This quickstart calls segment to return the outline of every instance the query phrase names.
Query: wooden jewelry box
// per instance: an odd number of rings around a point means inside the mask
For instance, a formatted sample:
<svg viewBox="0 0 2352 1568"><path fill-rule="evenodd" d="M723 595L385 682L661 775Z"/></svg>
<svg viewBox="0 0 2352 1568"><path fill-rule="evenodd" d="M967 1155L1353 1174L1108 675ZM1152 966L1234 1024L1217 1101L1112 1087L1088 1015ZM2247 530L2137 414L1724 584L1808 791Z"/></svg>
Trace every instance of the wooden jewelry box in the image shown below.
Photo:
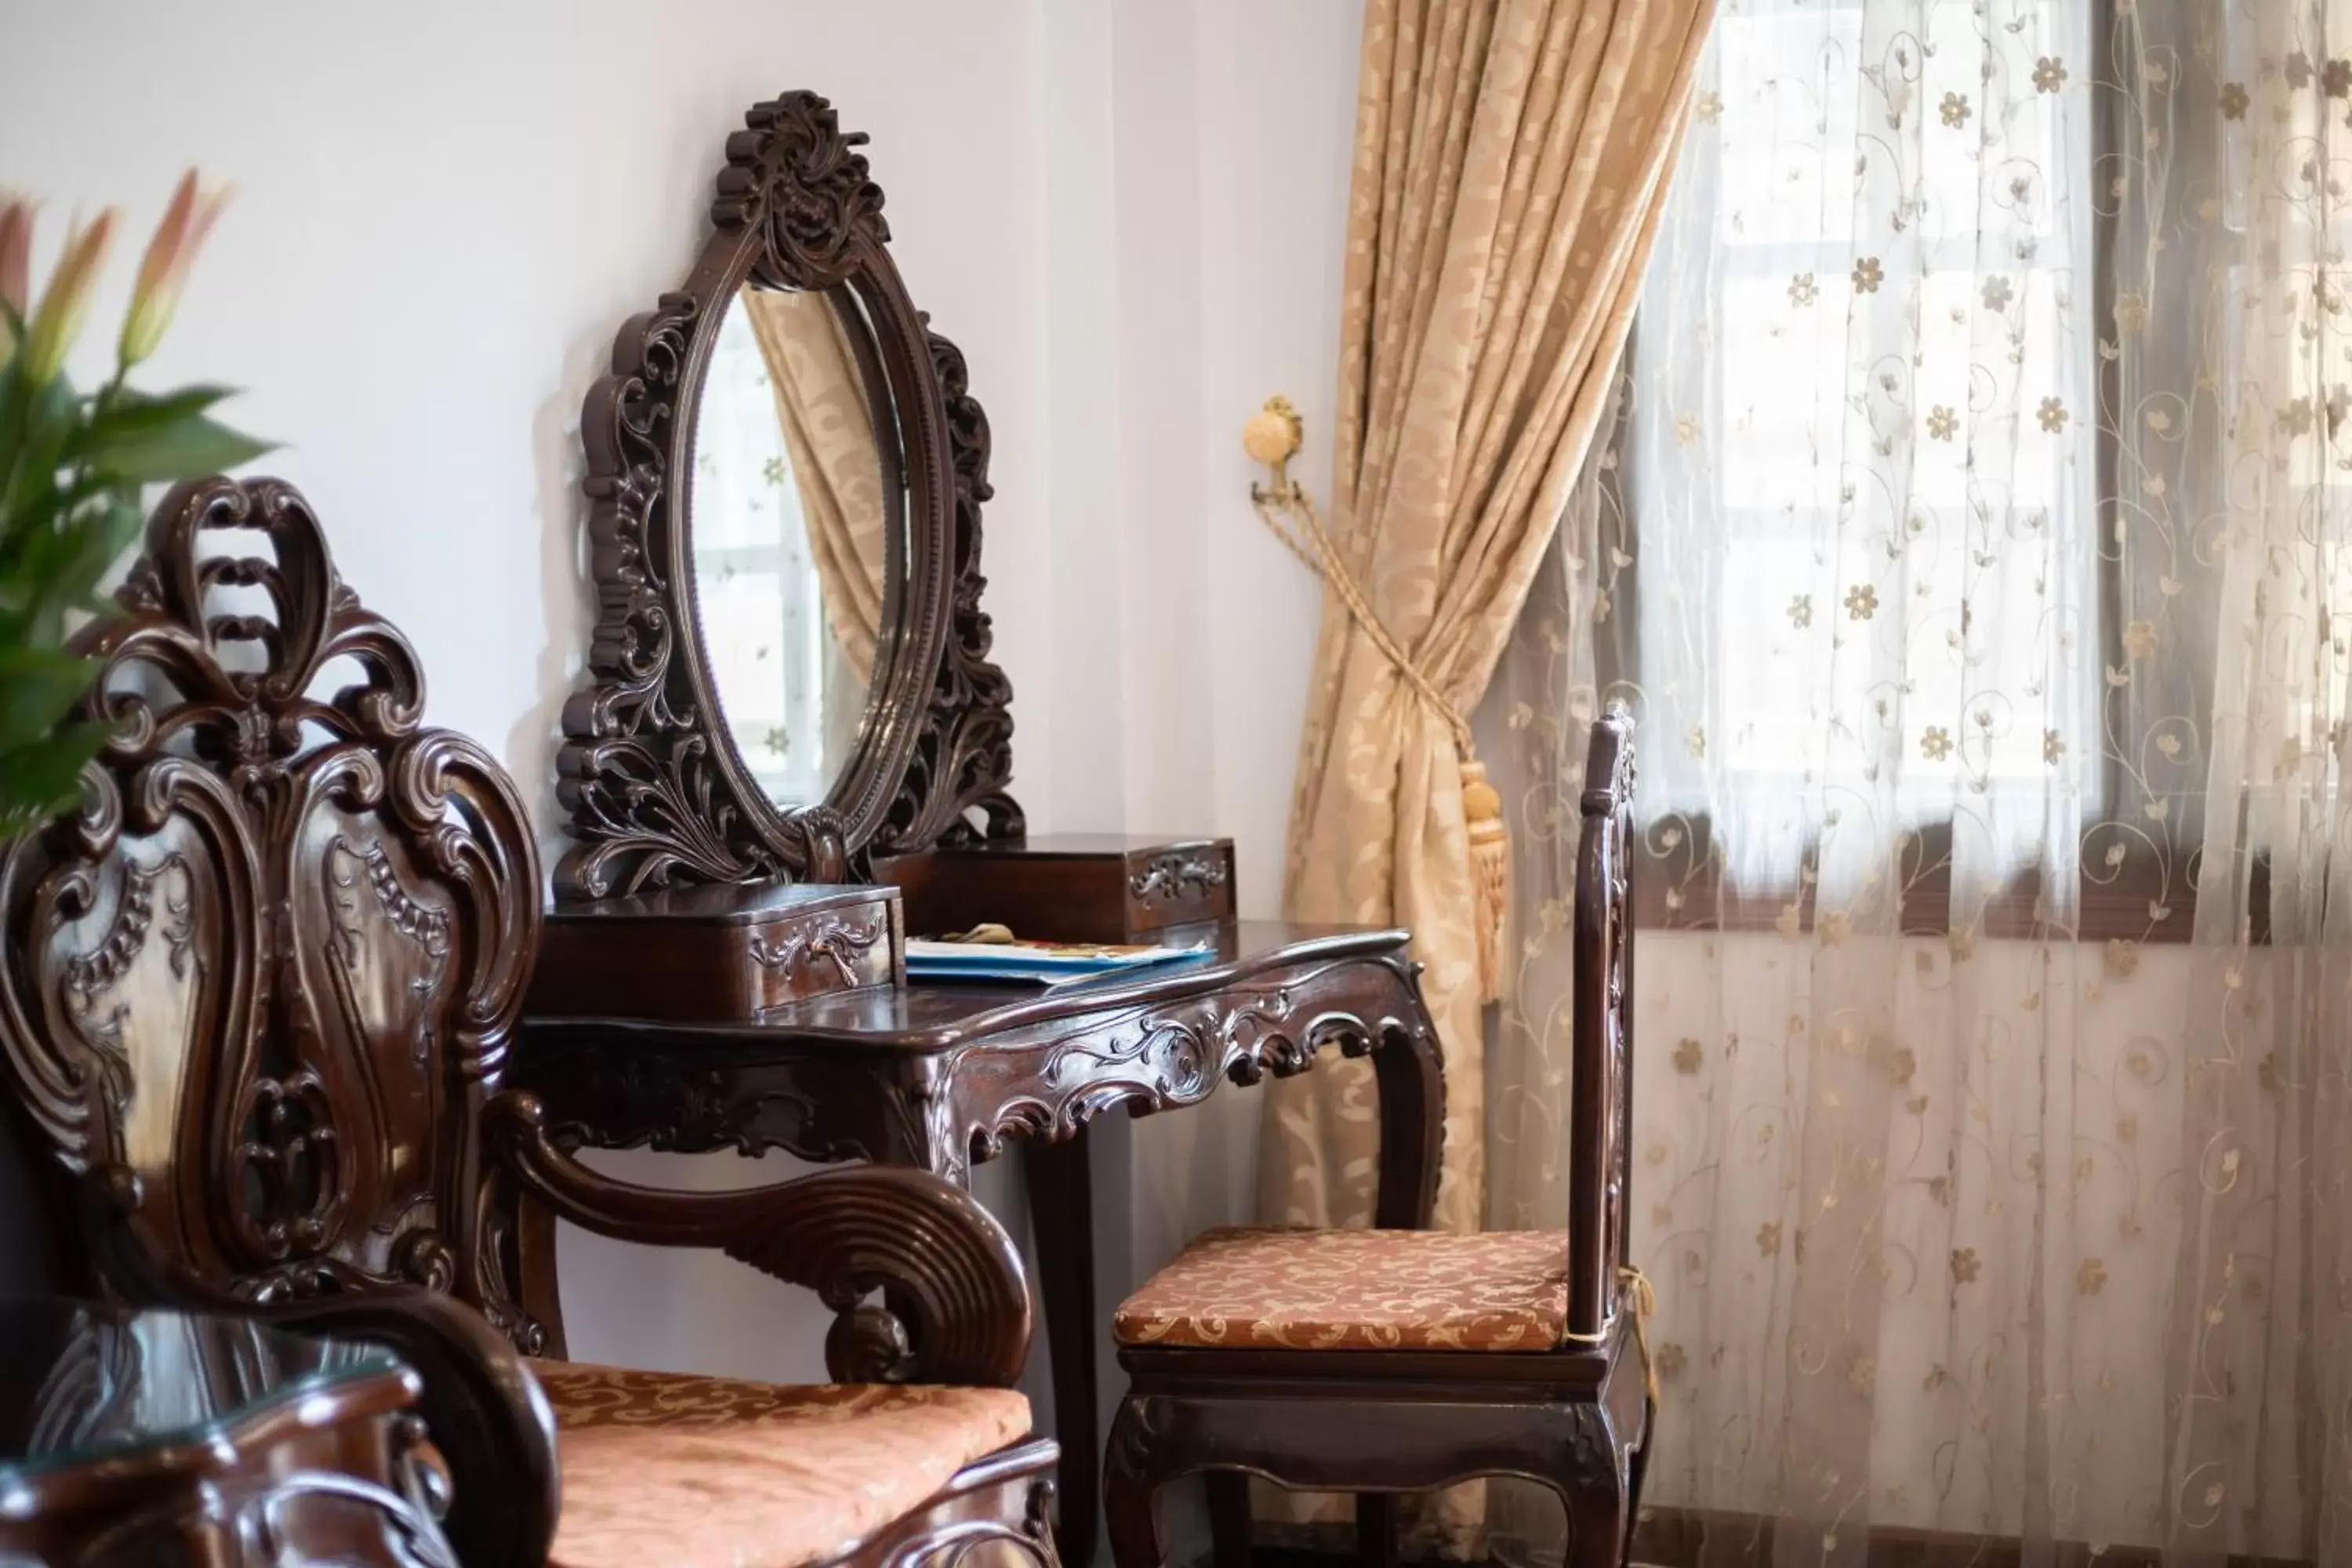
<svg viewBox="0 0 2352 1568"><path fill-rule="evenodd" d="M695 887L608 900L560 903L548 912L540 958L526 1006L537 1016L635 1016L678 1022L748 1017L785 1005L835 993L904 984L903 922L899 890L890 886L763 883Z"/></svg>
<svg viewBox="0 0 2352 1568"><path fill-rule="evenodd" d="M964 931L985 922L1002 924L1026 941L1125 943L1155 941L1175 927L1231 921L1234 912L1234 851L1230 838L1176 840L1108 835L1066 835L943 847L884 862L876 873L894 883L904 895L908 929L927 937Z"/></svg>

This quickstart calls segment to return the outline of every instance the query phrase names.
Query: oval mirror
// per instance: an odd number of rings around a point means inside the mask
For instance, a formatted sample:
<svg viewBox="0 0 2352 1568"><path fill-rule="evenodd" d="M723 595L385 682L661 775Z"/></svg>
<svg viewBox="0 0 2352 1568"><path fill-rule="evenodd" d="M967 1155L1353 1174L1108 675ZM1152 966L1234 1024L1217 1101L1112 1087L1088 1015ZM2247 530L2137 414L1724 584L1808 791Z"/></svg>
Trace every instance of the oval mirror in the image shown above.
<svg viewBox="0 0 2352 1568"><path fill-rule="evenodd" d="M581 686L564 707L556 789L575 841L555 869L558 897L592 900L699 883L863 879L876 859L975 837L1019 836L1024 819L1010 794L1010 687L990 657L990 619L982 607L980 505L987 500L988 422L969 391L963 357L915 308L890 257L882 196L858 145L818 94L793 91L754 105L727 141L701 250L687 279L616 333L610 370L588 390L581 426L597 613Z"/></svg>
<svg viewBox="0 0 2352 1568"><path fill-rule="evenodd" d="M864 312L845 285L812 292L745 284L729 301L708 361L694 430L694 460L687 509L696 621L722 726L752 782L780 807L811 806L827 800L860 743L892 647L907 561L905 487L896 414Z"/></svg>

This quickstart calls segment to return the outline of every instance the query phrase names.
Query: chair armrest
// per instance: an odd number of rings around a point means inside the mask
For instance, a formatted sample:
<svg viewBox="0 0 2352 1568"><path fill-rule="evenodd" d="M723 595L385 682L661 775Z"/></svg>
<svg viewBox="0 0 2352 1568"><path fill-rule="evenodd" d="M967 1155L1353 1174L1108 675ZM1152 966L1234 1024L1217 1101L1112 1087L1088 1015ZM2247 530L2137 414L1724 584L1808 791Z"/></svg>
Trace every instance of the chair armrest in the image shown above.
<svg viewBox="0 0 2352 1568"><path fill-rule="evenodd" d="M411 1287L362 1294L326 1296L263 1308L259 1315L277 1325L301 1331L362 1339L388 1346L422 1376L425 1387L420 1414L455 1478L454 1500L443 1527L461 1563L545 1564L561 1508L555 1418L544 1393L509 1343L473 1310L449 1298Z"/></svg>
<svg viewBox="0 0 2352 1568"><path fill-rule="evenodd" d="M1021 1373L1031 1334L1030 1296L1020 1255L1002 1226L964 1191L926 1171L871 1165L832 1167L763 1187L711 1193L674 1192L611 1180L585 1168L549 1141L540 1103L530 1094L507 1090L487 1106L483 1124L491 1160L558 1215L597 1234L638 1244L719 1248L768 1274L813 1289L838 1315L825 1344L830 1374L844 1382L914 1382L1011 1386ZM883 1305L866 1300L878 1289Z"/></svg>
<svg viewBox="0 0 2352 1568"><path fill-rule="evenodd" d="M455 1300L413 1286L368 1284L365 1289L257 1300L236 1297L194 1275L151 1241L141 1219L142 1183L127 1167L95 1168L83 1180L79 1200L104 1281L131 1304L240 1317L292 1331L351 1337L385 1345L419 1374L425 1387L419 1413L456 1481L443 1529L459 1561L468 1564L541 1568L552 1542L561 1501L554 1418L545 1394L510 1345L475 1311Z"/></svg>

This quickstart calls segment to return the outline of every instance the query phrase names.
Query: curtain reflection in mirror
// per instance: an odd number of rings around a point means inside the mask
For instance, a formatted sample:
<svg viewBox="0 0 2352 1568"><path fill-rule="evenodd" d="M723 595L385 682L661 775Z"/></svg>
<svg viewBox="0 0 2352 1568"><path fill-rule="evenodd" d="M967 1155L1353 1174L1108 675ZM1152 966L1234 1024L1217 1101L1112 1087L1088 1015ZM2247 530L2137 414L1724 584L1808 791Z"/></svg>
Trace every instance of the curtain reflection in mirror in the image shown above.
<svg viewBox="0 0 2352 1568"><path fill-rule="evenodd" d="M861 687L871 674L882 613L886 507L871 414L855 353L829 295L747 289L742 300L769 375L832 633Z"/></svg>

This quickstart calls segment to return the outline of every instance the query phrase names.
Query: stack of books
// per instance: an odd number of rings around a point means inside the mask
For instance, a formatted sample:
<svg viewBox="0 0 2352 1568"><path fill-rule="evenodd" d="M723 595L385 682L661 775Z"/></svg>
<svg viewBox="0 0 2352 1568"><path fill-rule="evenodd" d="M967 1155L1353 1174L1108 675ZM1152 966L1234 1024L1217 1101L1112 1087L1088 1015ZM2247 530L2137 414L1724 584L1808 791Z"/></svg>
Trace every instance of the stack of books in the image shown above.
<svg viewBox="0 0 2352 1568"><path fill-rule="evenodd" d="M1145 971L1202 961L1214 954L1212 947L1071 944L1017 942L948 942L913 938L905 944L906 972L909 979L1020 984L1051 988L1114 977L1126 978Z"/></svg>

